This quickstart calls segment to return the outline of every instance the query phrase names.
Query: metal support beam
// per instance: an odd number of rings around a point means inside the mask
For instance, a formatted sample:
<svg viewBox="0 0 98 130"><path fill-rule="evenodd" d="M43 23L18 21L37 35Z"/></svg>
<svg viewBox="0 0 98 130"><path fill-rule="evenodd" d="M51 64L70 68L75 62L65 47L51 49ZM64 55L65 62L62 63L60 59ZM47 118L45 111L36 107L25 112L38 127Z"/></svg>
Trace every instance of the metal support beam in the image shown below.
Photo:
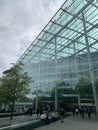
<svg viewBox="0 0 98 130"><path fill-rule="evenodd" d="M96 111L97 113L97 118L98 116L98 103L97 94L96 85L96 81L95 77L94 68L91 56L89 45L88 36L86 26L84 14L82 11L83 25L85 35L85 39L87 51L88 56L88 60L90 72L91 80L92 84L93 94L95 102Z"/></svg>
<svg viewBox="0 0 98 130"><path fill-rule="evenodd" d="M90 4L98 9L98 6L92 3ZM89 1L87 0L86 0L87 2ZM95 1L98 2L97 0Z"/></svg>
<svg viewBox="0 0 98 130"><path fill-rule="evenodd" d="M78 75L78 71L77 58L76 50L76 46L75 42L73 43L74 49L74 63L76 76L76 81L77 79L76 83L77 83L79 79L77 78L79 78ZM78 93L78 101L79 109L81 107L80 102L80 95Z"/></svg>
<svg viewBox="0 0 98 130"><path fill-rule="evenodd" d="M55 111L59 110L58 109L58 100L57 97L58 99L57 94L57 49L56 36L55 38Z"/></svg>
<svg viewBox="0 0 98 130"><path fill-rule="evenodd" d="M71 18L59 31L55 34L53 36L43 47L43 48L40 49L37 53L34 53L36 54L33 56L37 56L35 55L43 50L41 49L45 48L45 46L49 43L62 31L63 31L63 29L67 27L75 18L81 14L81 12L85 10L94 0L91 0L83 6L76 14L76 15ZM51 19L51 21L52 21L52 20Z"/></svg>
<svg viewBox="0 0 98 130"><path fill-rule="evenodd" d="M40 52L38 55L39 59L38 68L37 76L38 80L37 83L37 87L36 90L37 88L36 93L36 102L35 109L37 112L38 104L38 89L40 81Z"/></svg>
<svg viewBox="0 0 98 130"><path fill-rule="evenodd" d="M82 21L82 18L80 17L75 14L71 13L66 10L65 11L62 7L61 9L62 11L78 19ZM93 24L86 20L85 21L85 22L92 26L95 26ZM93 5L95 4L90 3ZM97 25L96 28L98 28ZM58 23L58 25L59 25L59 24Z"/></svg>

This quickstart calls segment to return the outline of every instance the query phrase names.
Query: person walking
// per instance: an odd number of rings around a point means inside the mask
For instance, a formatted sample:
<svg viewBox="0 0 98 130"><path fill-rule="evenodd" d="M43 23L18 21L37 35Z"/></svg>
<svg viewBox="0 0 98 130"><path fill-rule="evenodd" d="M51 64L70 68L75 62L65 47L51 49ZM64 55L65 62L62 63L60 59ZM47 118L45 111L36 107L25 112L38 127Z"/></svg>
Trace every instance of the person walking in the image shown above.
<svg viewBox="0 0 98 130"><path fill-rule="evenodd" d="M78 117L79 109L77 108L76 107L75 112L77 117Z"/></svg>
<svg viewBox="0 0 98 130"><path fill-rule="evenodd" d="M75 108L72 108L72 111L74 117L75 115Z"/></svg>
<svg viewBox="0 0 98 130"><path fill-rule="evenodd" d="M36 113L37 111L37 119L39 117L40 109L38 107Z"/></svg>
<svg viewBox="0 0 98 130"><path fill-rule="evenodd" d="M81 115L83 119L84 117L84 108L81 108Z"/></svg>
<svg viewBox="0 0 98 130"><path fill-rule="evenodd" d="M62 108L60 112L61 123L65 122L64 121L64 109Z"/></svg>
<svg viewBox="0 0 98 130"><path fill-rule="evenodd" d="M89 108L88 107L87 112L89 119L91 118L91 109Z"/></svg>

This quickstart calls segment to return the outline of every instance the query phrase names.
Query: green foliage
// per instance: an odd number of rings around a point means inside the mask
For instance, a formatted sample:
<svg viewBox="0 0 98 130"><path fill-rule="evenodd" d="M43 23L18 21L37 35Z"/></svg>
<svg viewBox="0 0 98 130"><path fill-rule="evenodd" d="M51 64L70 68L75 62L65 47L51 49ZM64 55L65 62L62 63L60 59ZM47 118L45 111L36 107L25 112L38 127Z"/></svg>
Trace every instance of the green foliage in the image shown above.
<svg viewBox="0 0 98 130"><path fill-rule="evenodd" d="M64 103L64 98L63 97L65 84L64 82L61 82L56 85L57 89L57 94L58 104L58 108L60 108L62 106L60 105ZM55 87L54 87L51 92L50 94L51 100L51 101L55 101Z"/></svg>
<svg viewBox="0 0 98 130"><path fill-rule="evenodd" d="M15 65L10 69L8 73L3 76L0 80L1 81L0 88L0 96L1 102L10 103L18 100L26 96L29 92L30 91L29 84L31 81L31 79L26 72L23 72L22 67L21 65L17 64Z"/></svg>
<svg viewBox="0 0 98 130"><path fill-rule="evenodd" d="M91 84L90 80L86 79L83 77L81 77L78 82L76 86L75 87L75 93L79 94L81 98L93 98L92 84Z"/></svg>
<svg viewBox="0 0 98 130"><path fill-rule="evenodd" d="M63 96L61 95L65 93L63 92L65 87L65 82L61 81L63 82L61 82L56 85L57 89L57 97L61 97ZM50 94L53 99L55 98L55 87L54 87L51 92Z"/></svg>
<svg viewBox="0 0 98 130"><path fill-rule="evenodd" d="M45 96L41 96L39 97L38 98L39 106L43 106L44 102L47 102L51 100L50 97Z"/></svg>

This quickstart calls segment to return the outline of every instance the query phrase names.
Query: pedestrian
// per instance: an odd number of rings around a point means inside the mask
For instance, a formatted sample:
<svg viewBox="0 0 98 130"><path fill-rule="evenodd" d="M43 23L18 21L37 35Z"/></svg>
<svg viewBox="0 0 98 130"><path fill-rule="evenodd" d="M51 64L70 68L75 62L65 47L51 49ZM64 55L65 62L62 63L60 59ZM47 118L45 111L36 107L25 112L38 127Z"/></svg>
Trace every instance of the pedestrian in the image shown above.
<svg viewBox="0 0 98 130"><path fill-rule="evenodd" d="M41 107L39 110L40 115L42 115L43 111L43 109Z"/></svg>
<svg viewBox="0 0 98 130"><path fill-rule="evenodd" d="M46 119L46 113L44 111L40 116L41 121L45 121Z"/></svg>
<svg viewBox="0 0 98 130"><path fill-rule="evenodd" d="M72 108L72 111L74 117L75 115L75 108Z"/></svg>
<svg viewBox="0 0 98 130"><path fill-rule="evenodd" d="M79 113L81 117L82 114L82 108L79 108Z"/></svg>
<svg viewBox="0 0 98 130"><path fill-rule="evenodd" d="M91 111L89 107L87 110L88 117L91 118Z"/></svg>
<svg viewBox="0 0 98 130"><path fill-rule="evenodd" d="M37 119L39 116L40 110L41 109L37 108Z"/></svg>
<svg viewBox="0 0 98 130"><path fill-rule="evenodd" d="M30 116L32 116L32 106L31 108L30 106L29 111Z"/></svg>
<svg viewBox="0 0 98 130"><path fill-rule="evenodd" d="M61 123L65 122L64 121L64 109L62 108L60 112Z"/></svg>
<svg viewBox="0 0 98 130"><path fill-rule="evenodd" d="M26 106L24 109L24 112L26 116L27 114L27 110L28 110Z"/></svg>
<svg viewBox="0 0 98 130"><path fill-rule="evenodd" d="M49 124L50 123L49 114L50 113L46 112L46 117L45 124Z"/></svg>
<svg viewBox="0 0 98 130"><path fill-rule="evenodd" d="M56 112L54 110L52 113L52 120L53 122L56 121L57 115L56 117Z"/></svg>
<svg viewBox="0 0 98 130"><path fill-rule="evenodd" d="M49 122L50 122L48 113L43 111L43 112L40 117L41 121L45 122L45 124L49 124Z"/></svg>
<svg viewBox="0 0 98 130"><path fill-rule="evenodd" d="M77 117L78 117L79 109L77 108L76 107L75 112Z"/></svg>
<svg viewBox="0 0 98 130"><path fill-rule="evenodd" d="M84 117L84 110L85 109L81 108L81 115L83 119Z"/></svg>

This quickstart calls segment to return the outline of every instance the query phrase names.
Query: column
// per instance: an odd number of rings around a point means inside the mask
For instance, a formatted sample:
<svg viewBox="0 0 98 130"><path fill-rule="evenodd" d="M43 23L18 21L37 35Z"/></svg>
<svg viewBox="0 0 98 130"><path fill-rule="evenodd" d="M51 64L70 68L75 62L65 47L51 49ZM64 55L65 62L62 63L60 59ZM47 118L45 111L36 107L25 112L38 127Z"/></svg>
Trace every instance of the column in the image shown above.
<svg viewBox="0 0 98 130"><path fill-rule="evenodd" d="M96 85L96 81L95 77L94 68L91 55L89 45L88 36L86 26L85 18L84 17L84 13L82 12L83 25L85 37L86 47L87 48L88 60L90 72L91 79L93 92L93 96L94 98L95 104L97 115L98 118L98 101L97 96Z"/></svg>
<svg viewBox="0 0 98 130"><path fill-rule="evenodd" d="M57 49L56 36L55 38L55 111L59 110L58 109L58 102L57 97L58 99L57 94Z"/></svg>

